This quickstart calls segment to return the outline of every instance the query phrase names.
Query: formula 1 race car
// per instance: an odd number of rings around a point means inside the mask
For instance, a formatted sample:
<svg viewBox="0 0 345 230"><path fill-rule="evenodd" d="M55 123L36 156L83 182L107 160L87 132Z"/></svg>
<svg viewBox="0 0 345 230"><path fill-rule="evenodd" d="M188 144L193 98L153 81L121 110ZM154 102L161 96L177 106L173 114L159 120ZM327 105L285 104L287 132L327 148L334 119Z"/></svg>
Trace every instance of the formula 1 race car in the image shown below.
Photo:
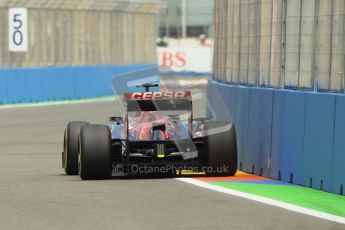
<svg viewBox="0 0 345 230"><path fill-rule="evenodd" d="M62 164L65 171L68 175L80 175L81 179L102 179L109 178L113 172L121 171L128 174L145 173L167 173L174 176L178 170L204 171L207 176L233 176L237 170L237 147L235 127L232 122L198 118L193 120L192 97L190 91L179 92L175 91L167 92L149 92L151 87L158 87L158 84L145 84L136 86L146 88L145 92L124 93L123 98L126 109L124 117L110 117L112 124L104 125L75 121L68 123L64 133L64 148L62 154Z"/></svg>

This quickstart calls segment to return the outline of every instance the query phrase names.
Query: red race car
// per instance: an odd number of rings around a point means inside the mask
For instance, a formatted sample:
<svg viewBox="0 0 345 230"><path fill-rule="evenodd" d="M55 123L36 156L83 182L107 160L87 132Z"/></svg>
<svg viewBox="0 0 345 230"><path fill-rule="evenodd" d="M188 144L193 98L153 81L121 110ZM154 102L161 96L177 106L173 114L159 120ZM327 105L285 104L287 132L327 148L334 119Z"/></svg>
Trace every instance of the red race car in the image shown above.
<svg viewBox="0 0 345 230"><path fill-rule="evenodd" d="M67 126L64 136L64 148L62 154L62 165L68 175L80 175L81 179L102 179L109 178L113 172L132 174L144 174L157 173L175 175L178 170L204 171L207 176L230 176L235 174L237 169L237 147L235 127L232 122L200 118L193 120L192 96L190 91L176 92L149 92L150 88L159 86L155 84L144 84L137 86L145 88L146 92L127 93L123 95L126 112L124 117L110 117L112 124L104 125L96 125L85 122L70 122Z"/></svg>

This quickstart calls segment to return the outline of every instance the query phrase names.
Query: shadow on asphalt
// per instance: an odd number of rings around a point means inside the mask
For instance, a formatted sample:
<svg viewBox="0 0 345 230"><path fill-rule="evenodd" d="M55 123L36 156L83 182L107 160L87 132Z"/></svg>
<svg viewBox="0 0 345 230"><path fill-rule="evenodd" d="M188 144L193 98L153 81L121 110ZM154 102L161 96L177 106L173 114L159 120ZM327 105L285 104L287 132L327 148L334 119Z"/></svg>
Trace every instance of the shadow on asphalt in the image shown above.
<svg viewBox="0 0 345 230"><path fill-rule="evenodd" d="M160 174L150 174L146 175L114 175L107 179L100 179L103 180L138 180L165 179L184 178L189 178L206 177L203 175L173 175L175 176ZM79 179L79 176L77 175L71 175L63 174L64 173L56 175L57 176L67 177L74 178L74 177Z"/></svg>

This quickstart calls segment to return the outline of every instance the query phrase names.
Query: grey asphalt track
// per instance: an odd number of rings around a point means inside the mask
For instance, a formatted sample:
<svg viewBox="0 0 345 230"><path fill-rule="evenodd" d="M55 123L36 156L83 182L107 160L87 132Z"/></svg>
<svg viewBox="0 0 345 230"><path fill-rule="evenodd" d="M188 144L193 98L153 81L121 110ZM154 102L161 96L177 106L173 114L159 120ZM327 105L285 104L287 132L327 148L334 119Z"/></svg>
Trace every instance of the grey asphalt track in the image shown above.
<svg viewBox="0 0 345 230"><path fill-rule="evenodd" d="M87 103L21 108L0 109L0 229L8 230L13 229L30 229L34 230L61 229L160 229L308 229L345 229L344 225L338 224L240 198L204 189L172 179L158 178L141 178L133 179L119 178L101 181L81 181L78 176L66 176L61 166L61 155L64 129L67 122L73 120L83 120L95 123L106 123L109 115L115 114L119 112L114 102L93 102Z"/></svg>

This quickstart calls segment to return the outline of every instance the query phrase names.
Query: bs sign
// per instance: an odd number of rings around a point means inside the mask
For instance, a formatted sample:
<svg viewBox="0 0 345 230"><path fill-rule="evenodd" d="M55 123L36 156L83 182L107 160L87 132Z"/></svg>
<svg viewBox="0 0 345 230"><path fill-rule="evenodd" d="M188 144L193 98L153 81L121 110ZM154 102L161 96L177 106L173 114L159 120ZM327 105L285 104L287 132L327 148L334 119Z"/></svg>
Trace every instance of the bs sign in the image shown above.
<svg viewBox="0 0 345 230"><path fill-rule="evenodd" d="M27 9L25 8L10 8L9 11L9 51L16 52L26 52L28 49L28 41L27 20Z"/></svg>

